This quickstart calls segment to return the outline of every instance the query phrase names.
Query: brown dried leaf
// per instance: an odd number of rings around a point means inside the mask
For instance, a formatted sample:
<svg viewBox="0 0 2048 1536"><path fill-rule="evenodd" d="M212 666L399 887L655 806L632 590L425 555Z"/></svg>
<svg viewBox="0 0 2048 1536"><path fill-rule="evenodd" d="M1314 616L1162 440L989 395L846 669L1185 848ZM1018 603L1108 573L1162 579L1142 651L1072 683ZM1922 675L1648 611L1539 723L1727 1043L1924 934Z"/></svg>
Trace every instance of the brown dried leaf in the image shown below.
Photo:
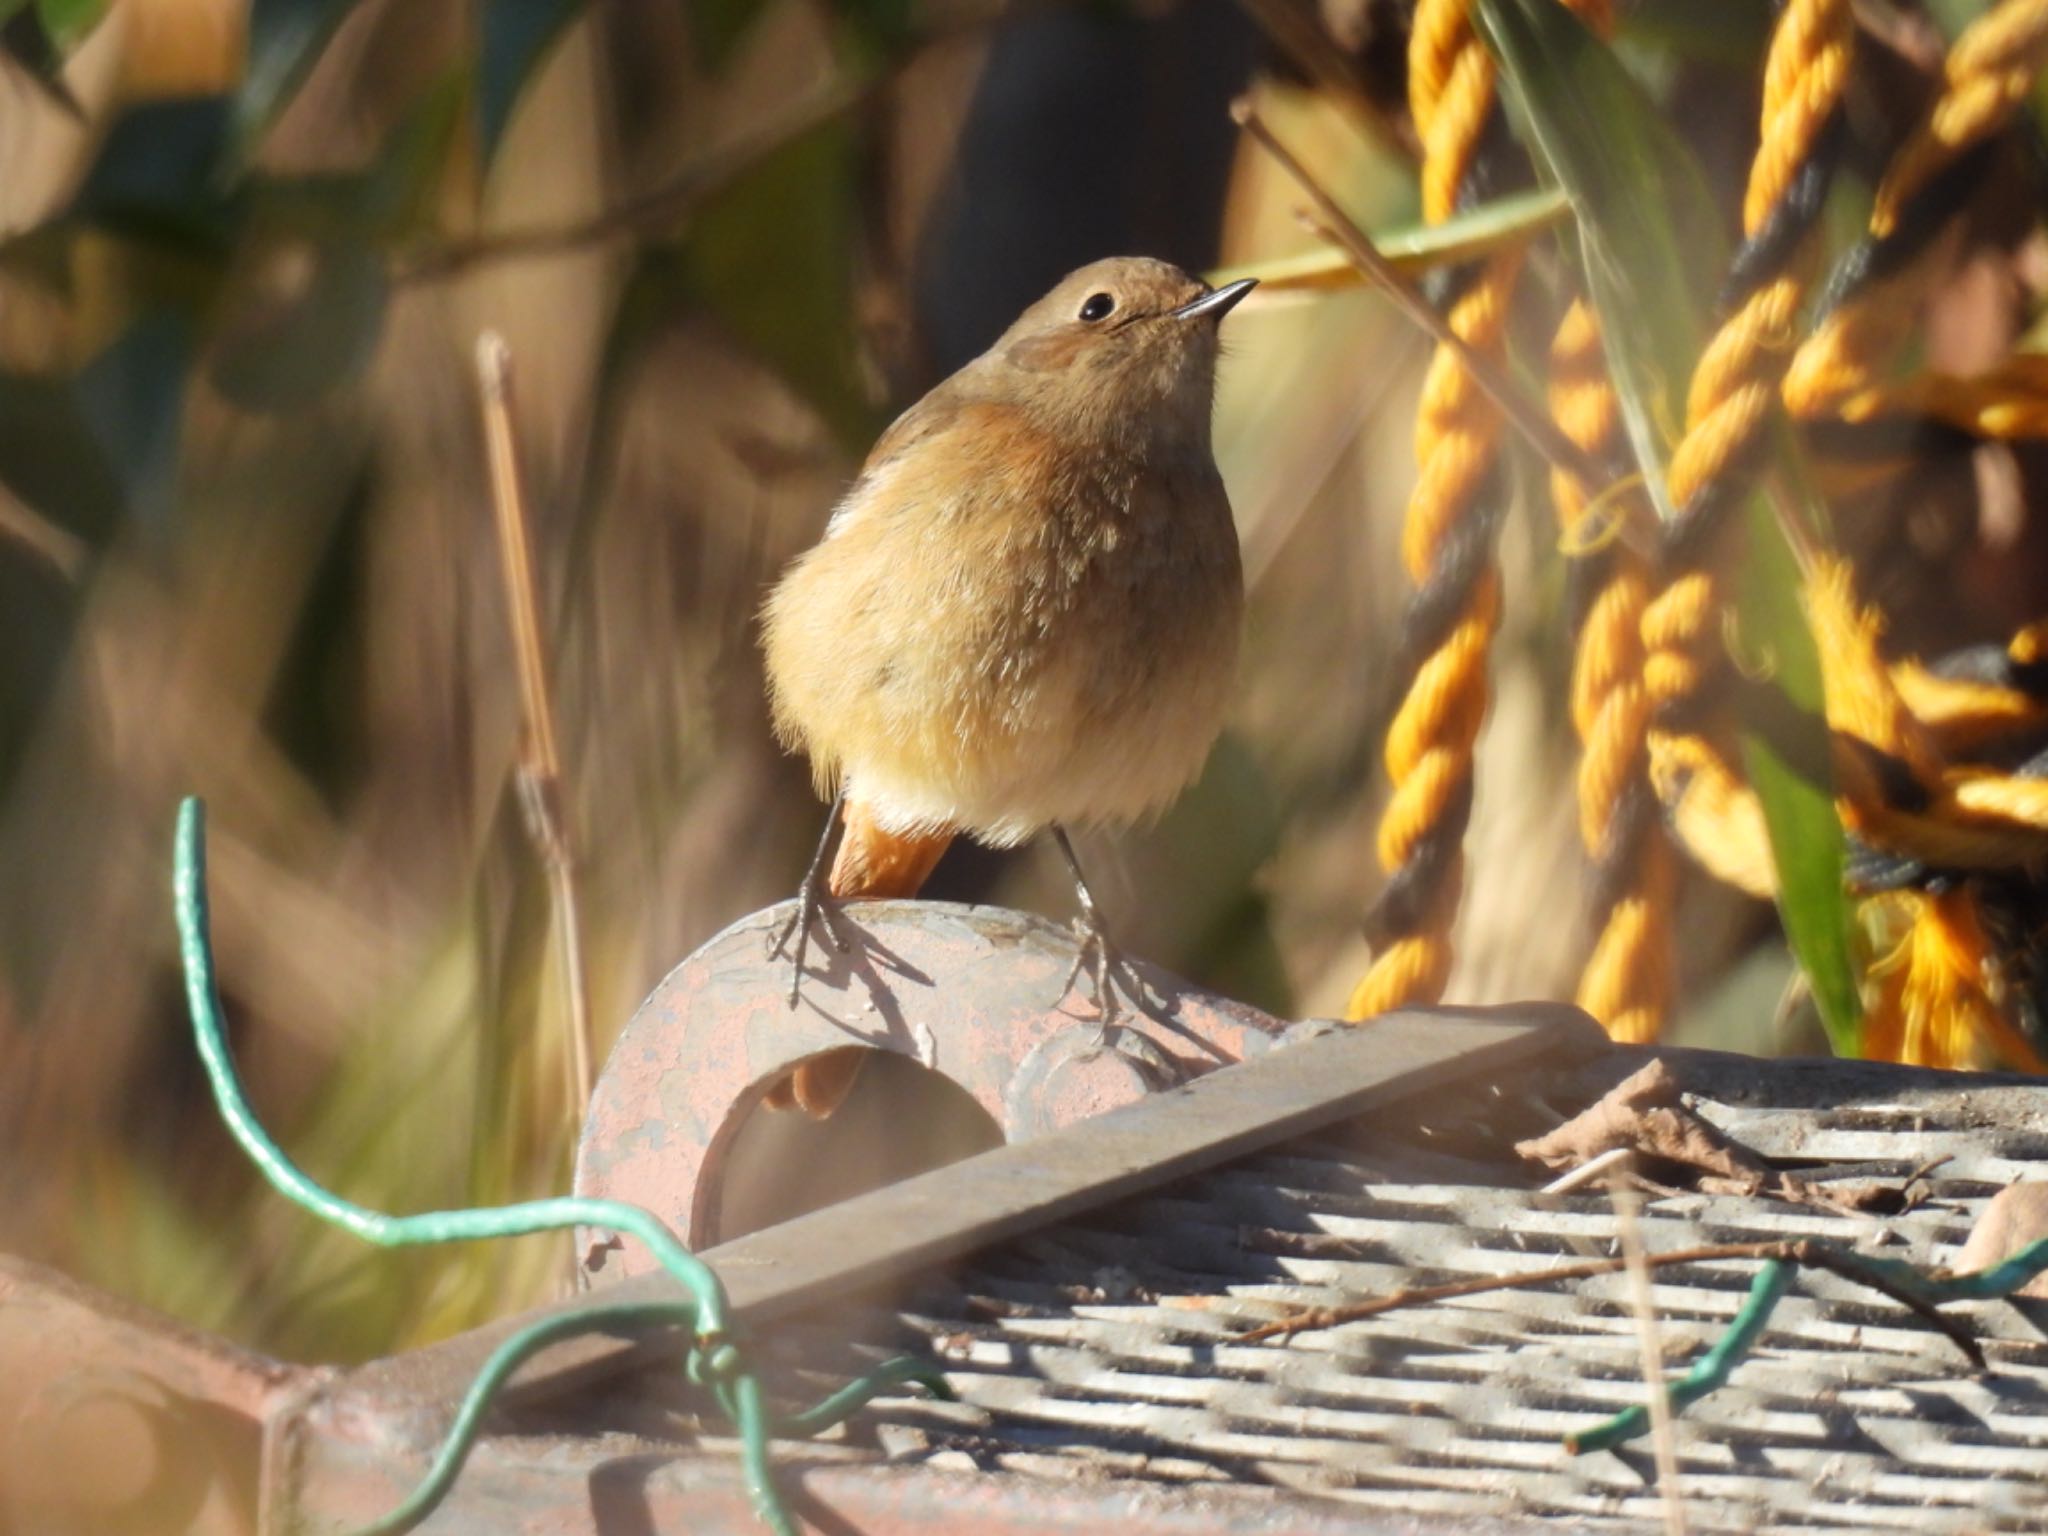
<svg viewBox="0 0 2048 1536"><path fill-rule="evenodd" d="M1661 1058L1646 1065L1576 1117L1542 1137L1517 1143L1518 1154L1553 1169L1573 1168L1618 1148L1626 1148L1651 1165L1642 1171L1649 1181L1677 1184L1682 1171L1691 1173L1690 1187L1704 1193L1767 1197L1821 1209L1872 1214L1895 1214L1914 1203L1911 1179L1902 1188L1873 1182L1815 1183L1778 1169L1685 1106L1680 1083Z"/></svg>

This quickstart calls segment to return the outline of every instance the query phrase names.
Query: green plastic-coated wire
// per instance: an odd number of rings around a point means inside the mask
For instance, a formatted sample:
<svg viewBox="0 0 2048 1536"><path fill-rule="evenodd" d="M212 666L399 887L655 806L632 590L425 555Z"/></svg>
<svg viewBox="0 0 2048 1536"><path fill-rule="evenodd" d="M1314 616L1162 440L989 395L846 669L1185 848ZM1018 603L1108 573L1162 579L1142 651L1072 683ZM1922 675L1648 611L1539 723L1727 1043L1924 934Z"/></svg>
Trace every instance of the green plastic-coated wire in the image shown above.
<svg viewBox="0 0 2048 1536"><path fill-rule="evenodd" d="M1885 1275L1936 1305L1969 1300L2005 1299L2048 1269L2048 1237L2035 1241L1997 1263L1978 1270L1955 1274L1925 1275L1899 1260L1865 1261Z"/></svg>
<svg viewBox="0 0 2048 1536"><path fill-rule="evenodd" d="M395 1536L410 1529L435 1509L453 1482L476 1439L493 1396L522 1364L545 1348L565 1338L592 1331L671 1325L689 1327L697 1313L694 1302L663 1301L642 1303L594 1303L577 1311L541 1319L507 1338L487 1360L474 1379L427 1474L403 1502L377 1521L358 1529L354 1536Z"/></svg>
<svg viewBox="0 0 2048 1536"><path fill-rule="evenodd" d="M1994 1265L1959 1274L1927 1273L1902 1260L1857 1257L1857 1266L1909 1296L1935 1306L1964 1301L2006 1298L2048 1269L2048 1238L2039 1239ZM1668 1402L1675 1413L1726 1383L1735 1366L1755 1344L1776 1305L1789 1288L1797 1267L1791 1260L1766 1260L1730 1328L1682 1379L1668 1387ZM1648 1432L1651 1420L1646 1406L1628 1408L1589 1430L1566 1436L1566 1449L1574 1454L1609 1449Z"/></svg>
<svg viewBox="0 0 2048 1536"><path fill-rule="evenodd" d="M1725 1383L1737 1362L1749 1351L1792 1281L1795 1266L1775 1259L1764 1262L1739 1313L1729 1328L1682 1379L1667 1386L1667 1401L1674 1414ZM1649 1409L1638 1404L1619 1413L1590 1430L1566 1437L1566 1449L1574 1454L1610 1449L1646 1432L1651 1422Z"/></svg>
<svg viewBox="0 0 2048 1536"><path fill-rule="evenodd" d="M775 1421L776 1433L806 1437L838 1423L893 1386L911 1383L920 1385L938 1399L953 1401L956 1395L940 1373L928 1363L906 1355L884 1361L866 1375L838 1390L810 1409Z"/></svg>
<svg viewBox="0 0 2048 1536"><path fill-rule="evenodd" d="M359 1206L328 1191L299 1169L268 1135L247 1101L226 1048L210 935L206 882L203 803L189 796L179 807L174 867L174 894L187 996L199 1052L224 1122L270 1184L293 1203L373 1244L390 1247L514 1236L583 1226L636 1236L689 1294L689 1299L646 1303L594 1303L575 1312L541 1319L507 1338L491 1355L471 1385L426 1476L401 1504L358 1536L394 1536L423 1520L445 1495L474 1444L491 1400L517 1367L542 1349L573 1334L621 1327L682 1326L694 1334L687 1365L690 1378L712 1388L737 1429L748 1490L759 1518L778 1536L797 1536L795 1527L771 1479L768 1443L770 1432L812 1434L837 1422L895 1383L917 1381L945 1398L953 1395L934 1369L907 1358L893 1359L804 1412L774 1424L758 1377L728 1336L730 1308L721 1281L650 1211L626 1202L575 1197L545 1199L508 1206L394 1216Z"/></svg>

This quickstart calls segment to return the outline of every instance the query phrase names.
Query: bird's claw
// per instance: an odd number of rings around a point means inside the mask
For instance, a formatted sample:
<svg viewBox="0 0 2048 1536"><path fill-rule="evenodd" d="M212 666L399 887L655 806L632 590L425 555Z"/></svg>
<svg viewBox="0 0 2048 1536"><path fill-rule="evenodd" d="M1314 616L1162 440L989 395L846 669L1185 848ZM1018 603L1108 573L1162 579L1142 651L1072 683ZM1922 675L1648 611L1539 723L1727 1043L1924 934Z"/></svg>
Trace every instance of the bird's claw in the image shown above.
<svg viewBox="0 0 2048 1536"><path fill-rule="evenodd" d="M1084 917L1076 920L1073 927L1080 942L1074 961L1060 989L1062 999L1076 990L1076 982L1085 974L1093 985L1099 1027L1107 1028L1123 1015L1125 999L1139 1014L1152 1015L1158 1006L1144 978L1102 927Z"/></svg>
<svg viewBox="0 0 2048 1536"><path fill-rule="evenodd" d="M851 950L850 940L840 931L837 907L818 889L807 881L799 896L796 910L773 936L768 951L770 961L791 955L793 972L789 1000L792 1008L797 1005L805 972L805 961L814 928L822 933L826 944L833 952L844 955Z"/></svg>

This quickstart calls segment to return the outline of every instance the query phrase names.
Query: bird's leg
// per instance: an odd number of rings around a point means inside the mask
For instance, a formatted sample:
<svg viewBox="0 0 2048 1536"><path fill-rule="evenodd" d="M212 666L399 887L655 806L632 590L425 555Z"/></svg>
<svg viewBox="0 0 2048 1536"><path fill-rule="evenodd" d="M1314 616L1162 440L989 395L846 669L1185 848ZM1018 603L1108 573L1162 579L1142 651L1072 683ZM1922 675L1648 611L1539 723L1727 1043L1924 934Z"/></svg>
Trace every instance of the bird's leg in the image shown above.
<svg viewBox="0 0 2048 1536"><path fill-rule="evenodd" d="M834 925L835 913L826 889L828 862L841 827L846 790L842 787L832 803L827 822L800 888L797 910L775 936L768 952L771 960L784 954L794 939L794 971L790 996L791 1007L797 1004L804 972L804 961L814 924L822 930L827 941L836 952L845 953L850 945Z"/></svg>
<svg viewBox="0 0 2048 1536"><path fill-rule="evenodd" d="M1082 915L1076 923L1082 942L1074 964L1062 986L1062 997L1085 971L1095 984L1099 1023L1106 1028L1120 1011L1116 995L1119 972L1130 980L1127 990L1141 1012L1147 1011L1144 985L1109 934L1108 928L1064 827L1054 823L1050 830L1073 878Z"/></svg>

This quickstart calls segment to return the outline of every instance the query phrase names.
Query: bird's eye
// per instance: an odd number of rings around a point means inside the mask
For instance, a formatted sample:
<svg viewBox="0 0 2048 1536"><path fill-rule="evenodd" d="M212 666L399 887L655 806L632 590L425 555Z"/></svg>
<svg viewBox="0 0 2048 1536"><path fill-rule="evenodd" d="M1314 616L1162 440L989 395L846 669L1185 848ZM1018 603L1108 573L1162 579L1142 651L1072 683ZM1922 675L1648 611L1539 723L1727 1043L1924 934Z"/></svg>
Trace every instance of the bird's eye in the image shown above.
<svg viewBox="0 0 2048 1536"><path fill-rule="evenodd" d="M1116 307L1116 299L1108 292L1098 292L1086 298L1079 312L1080 321L1094 323L1105 319L1113 313Z"/></svg>

